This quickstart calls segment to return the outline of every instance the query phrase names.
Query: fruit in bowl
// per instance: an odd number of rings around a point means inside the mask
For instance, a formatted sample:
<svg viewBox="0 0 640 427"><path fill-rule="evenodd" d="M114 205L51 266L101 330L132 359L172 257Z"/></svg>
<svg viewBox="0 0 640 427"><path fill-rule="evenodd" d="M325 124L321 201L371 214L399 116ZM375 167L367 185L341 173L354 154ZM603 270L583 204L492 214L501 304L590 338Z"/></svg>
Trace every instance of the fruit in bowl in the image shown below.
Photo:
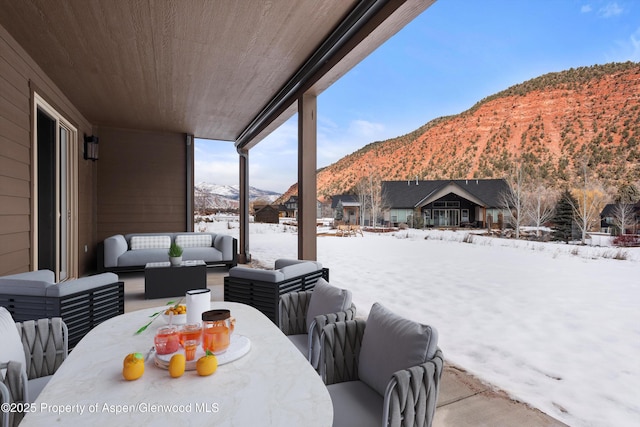
<svg viewBox="0 0 640 427"><path fill-rule="evenodd" d="M171 307L162 312L162 316L166 323L171 323L175 325L181 324L185 324L187 319L186 310L186 305L180 304L181 305Z"/></svg>

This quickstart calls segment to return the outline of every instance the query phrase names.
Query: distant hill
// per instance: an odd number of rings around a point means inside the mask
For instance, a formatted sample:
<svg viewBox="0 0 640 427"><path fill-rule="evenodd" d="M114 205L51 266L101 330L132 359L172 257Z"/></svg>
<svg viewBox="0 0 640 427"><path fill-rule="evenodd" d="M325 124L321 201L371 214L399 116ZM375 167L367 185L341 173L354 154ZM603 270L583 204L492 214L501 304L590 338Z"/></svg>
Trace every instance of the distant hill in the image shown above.
<svg viewBox="0 0 640 427"><path fill-rule="evenodd" d="M609 187L618 188L625 183L640 183L640 64L629 62L585 67L547 74L514 86L482 100L468 110L459 114L435 119L408 134L391 139L371 143L317 172L318 198L352 191L359 180L373 173L379 174L384 180L494 178L508 176L516 164L522 164L532 177L541 179L549 186L559 187L571 182L582 161L586 158L594 175ZM298 192L294 184L284 195L282 200Z"/></svg>
<svg viewBox="0 0 640 427"><path fill-rule="evenodd" d="M239 205L239 187L202 182L194 186L196 198L196 205L199 202L203 204L205 208L215 210L231 210L238 209ZM272 191L258 189L254 187L250 187L250 201L265 200L272 202L282 195Z"/></svg>

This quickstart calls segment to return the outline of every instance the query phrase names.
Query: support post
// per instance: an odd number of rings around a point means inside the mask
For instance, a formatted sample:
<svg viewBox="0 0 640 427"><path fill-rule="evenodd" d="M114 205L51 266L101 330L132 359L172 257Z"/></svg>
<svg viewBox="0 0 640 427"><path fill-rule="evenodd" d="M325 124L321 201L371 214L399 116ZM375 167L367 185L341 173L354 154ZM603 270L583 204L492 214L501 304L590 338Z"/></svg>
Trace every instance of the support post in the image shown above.
<svg viewBox="0 0 640 427"><path fill-rule="evenodd" d="M315 94L305 93L298 100L298 259L317 260L317 233L316 229L317 215L317 184L316 179L317 157L317 98Z"/></svg>
<svg viewBox="0 0 640 427"><path fill-rule="evenodd" d="M241 264L245 264L251 262L251 256L249 252L249 179L248 150L238 148L239 159L239 170L240 174L239 179L240 192L239 203L239 247L238 262Z"/></svg>
<svg viewBox="0 0 640 427"><path fill-rule="evenodd" d="M195 151L194 142L194 136L189 134L186 137L186 175L187 179L186 186L186 224L185 229L188 233L194 231L194 149Z"/></svg>

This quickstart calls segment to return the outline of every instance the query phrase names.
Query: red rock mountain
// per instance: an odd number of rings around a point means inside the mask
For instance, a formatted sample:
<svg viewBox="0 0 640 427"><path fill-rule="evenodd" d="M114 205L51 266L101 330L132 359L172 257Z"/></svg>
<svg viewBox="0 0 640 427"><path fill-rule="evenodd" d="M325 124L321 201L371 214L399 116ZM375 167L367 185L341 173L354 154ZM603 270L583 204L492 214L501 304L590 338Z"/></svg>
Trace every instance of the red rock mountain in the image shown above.
<svg viewBox="0 0 640 427"><path fill-rule="evenodd" d="M435 119L411 133L384 141L374 142L317 172L318 198L350 192L362 177L376 172L384 180L492 178L508 176L518 163L528 172L530 177L543 179L550 186L558 187L571 182L584 159L588 159L590 171L605 184L617 188L622 184L640 182L640 64L628 62L584 67L543 75L486 98L461 114ZM294 184L281 198L286 199L298 190Z"/></svg>

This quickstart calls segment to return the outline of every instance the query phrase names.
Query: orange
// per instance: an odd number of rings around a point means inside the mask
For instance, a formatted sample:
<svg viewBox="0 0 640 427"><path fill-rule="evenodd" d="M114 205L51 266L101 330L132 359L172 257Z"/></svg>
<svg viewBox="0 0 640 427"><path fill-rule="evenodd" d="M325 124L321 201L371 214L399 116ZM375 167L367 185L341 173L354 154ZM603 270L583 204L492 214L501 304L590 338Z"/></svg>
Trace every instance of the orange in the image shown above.
<svg viewBox="0 0 640 427"><path fill-rule="evenodd" d="M171 377L177 378L183 375L185 371L186 365L186 360L185 355L181 353L177 353L172 356L170 360L168 369Z"/></svg>
<svg viewBox="0 0 640 427"><path fill-rule="evenodd" d="M217 359L215 355L209 351L207 351L205 356L199 358L196 363L196 368L198 375L203 376L207 376L213 374L217 369L218 363Z"/></svg>
<svg viewBox="0 0 640 427"><path fill-rule="evenodd" d="M129 353L125 358L123 362L123 369L122 374L125 379L130 381L132 380L136 380L142 376L144 372L144 359L142 353Z"/></svg>

